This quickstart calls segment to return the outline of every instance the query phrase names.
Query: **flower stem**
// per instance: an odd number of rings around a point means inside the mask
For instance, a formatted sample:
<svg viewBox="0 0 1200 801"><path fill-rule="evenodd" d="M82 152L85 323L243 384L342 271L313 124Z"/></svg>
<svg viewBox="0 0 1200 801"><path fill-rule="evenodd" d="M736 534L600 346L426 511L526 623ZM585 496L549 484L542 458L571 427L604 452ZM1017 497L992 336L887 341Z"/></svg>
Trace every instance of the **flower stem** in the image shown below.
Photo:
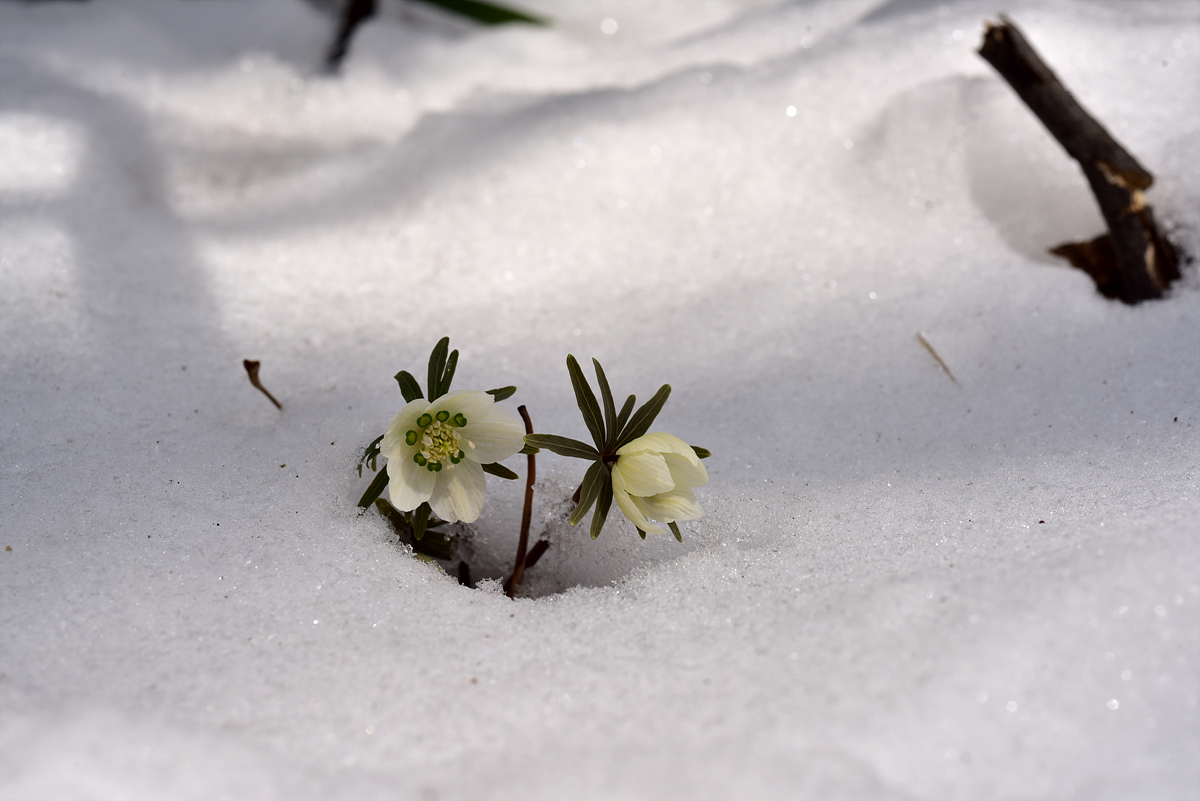
<svg viewBox="0 0 1200 801"><path fill-rule="evenodd" d="M536 476L535 455L530 453L527 457L527 479L518 548L514 569L507 586L507 596L512 598L523 579L523 575L526 564L528 541L532 510L533 490ZM527 434L534 433L530 417L525 406L521 405L517 409L524 422Z"/></svg>

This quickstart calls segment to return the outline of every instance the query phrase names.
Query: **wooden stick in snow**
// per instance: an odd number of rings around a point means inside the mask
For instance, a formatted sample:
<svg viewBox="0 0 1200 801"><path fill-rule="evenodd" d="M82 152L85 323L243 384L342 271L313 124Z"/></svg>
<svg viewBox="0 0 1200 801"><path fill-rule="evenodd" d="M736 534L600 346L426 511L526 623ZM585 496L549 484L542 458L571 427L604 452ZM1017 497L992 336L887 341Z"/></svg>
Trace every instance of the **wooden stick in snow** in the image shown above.
<svg viewBox="0 0 1200 801"><path fill-rule="evenodd" d="M1092 242L1064 244L1051 250L1092 275L1102 293L1130 304L1159 297L1179 275L1177 251L1159 230L1150 207L1146 204L1142 193L1153 184L1153 176L1082 107L1040 57L1011 20L1001 14L1000 23L988 23L979 53L996 69L1084 171L1110 231Z"/></svg>

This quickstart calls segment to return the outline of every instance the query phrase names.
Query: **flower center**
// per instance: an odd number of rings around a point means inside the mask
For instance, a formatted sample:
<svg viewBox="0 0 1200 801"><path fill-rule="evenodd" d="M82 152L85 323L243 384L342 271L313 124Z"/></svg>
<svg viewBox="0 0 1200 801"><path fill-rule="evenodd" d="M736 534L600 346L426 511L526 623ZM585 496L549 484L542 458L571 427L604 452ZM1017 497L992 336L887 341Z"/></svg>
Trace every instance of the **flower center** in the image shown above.
<svg viewBox="0 0 1200 801"><path fill-rule="evenodd" d="M406 443L419 449L413 458L414 462L432 472L439 472L447 460L452 464L458 464L466 455L462 449L463 437L454 429L466 425L466 417L460 413L451 418L450 413L444 410L437 413L436 417L427 413L420 416L417 421L419 429L406 432ZM475 448L473 443L465 441L468 447Z"/></svg>

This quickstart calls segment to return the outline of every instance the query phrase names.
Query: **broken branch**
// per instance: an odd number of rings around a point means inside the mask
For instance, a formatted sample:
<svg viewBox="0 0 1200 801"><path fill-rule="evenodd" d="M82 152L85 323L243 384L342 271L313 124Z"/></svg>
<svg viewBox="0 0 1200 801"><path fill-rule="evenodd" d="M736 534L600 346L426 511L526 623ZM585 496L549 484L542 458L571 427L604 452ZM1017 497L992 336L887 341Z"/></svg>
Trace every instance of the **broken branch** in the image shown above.
<svg viewBox="0 0 1200 801"><path fill-rule="evenodd" d="M1150 207L1145 203L1143 192L1153 184L1154 176L1115 140L1101 124L1082 107L1040 57L1011 20L1001 14L1000 23L988 23L979 54L995 68L1083 170L1107 224L1110 233L1090 243L1071 243L1050 250L1092 275L1102 292L1130 304L1160 297L1172 281L1179 277L1177 250L1159 230Z"/></svg>
<svg viewBox="0 0 1200 801"><path fill-rule="evenodd" d="M278 409L282 410L282 406L278 400L263 386L259 379L258 374L261 362L253 360L244 360L243 364L249 378L251 384L265 395Z"/></svg>

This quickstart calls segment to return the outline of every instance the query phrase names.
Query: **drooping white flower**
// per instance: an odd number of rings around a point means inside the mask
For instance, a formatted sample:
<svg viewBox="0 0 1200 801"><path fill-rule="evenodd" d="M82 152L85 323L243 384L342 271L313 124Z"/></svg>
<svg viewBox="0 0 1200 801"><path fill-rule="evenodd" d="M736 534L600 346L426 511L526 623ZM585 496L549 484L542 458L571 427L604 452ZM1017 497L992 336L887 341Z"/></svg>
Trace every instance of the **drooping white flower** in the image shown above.
<svg viewBox="0 0 1200 801"><path fill-rule="evenodd" d="M673 435L662 433L649 433L633 440L616 451L617 459L611 470L613 496L622 513L638 528L648 533L667 534L667 529L650 521L656 520L662 523L698 519L703 513L691 489L708 483L707 473L696 453L689 445Z"/></svg>
<svg viewBox="0 0 1200 801"><path fill-rule="evenodd" d="M425 399L414 399L400 411L389 425L380 446L380 454L387 458L389 488L393 506L402 511L411 511L427 501L437 516L446 521L474 522L479 517L486 494L486 485L482 465L500 461L521 450L524 444L524 427L511 413L495 404L492 396L482 391L457 391L443 396L432 403Z"/></svg>

